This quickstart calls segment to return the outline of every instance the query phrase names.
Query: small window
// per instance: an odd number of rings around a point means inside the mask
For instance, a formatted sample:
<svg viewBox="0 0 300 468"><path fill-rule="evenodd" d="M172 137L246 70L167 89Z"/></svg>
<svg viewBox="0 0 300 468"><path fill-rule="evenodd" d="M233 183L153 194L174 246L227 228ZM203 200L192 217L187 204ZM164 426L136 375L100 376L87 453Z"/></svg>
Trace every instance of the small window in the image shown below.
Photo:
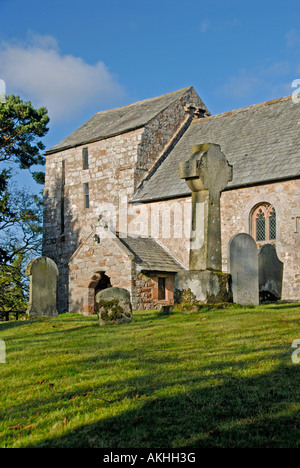
<svg viewBox="0 0 300 468"><path fill-rule="evenodd" d="M275 209L271 204L267 203L262 203L254 208L251 215L251 226L252 236L259 246L265 243L274 243L276 240L276 213Z"/></svg>
<svg viewBox="0 0 300 468"><path fill-rule="evenodd" d="M256 215L255 219L256 229L256 240L259 241L265 241L266 235L266 231L265 226L266 228L266 223L265 212L260 208Z"/></svg>
<svg viewBox="0 0 300 468"><path fill-rule="evenodd" d="M166 278L164 277L158 277L158 300L165 300L166 298Z"/></svg>
<svg viewBox="0 0 300 468"><path fill-rule="evenodd" d="M85 183L84 186L84 198L85 208L89 208L89 183Z"/></svg>
<svg viewBox="0 0 300 468"><path fill-rule="evenodd" d="M271 212L270 210L269 223L269 239L271 240L275 240L276 238L276 213L274 208L272 208Z"/></svg>
<svg viewBox="0 0 300 468"><path fill-rule="evenodd" d="M83 158L83 169L85 170L89 168L89 163L88 148L83 148L82 152Z"/></svg>

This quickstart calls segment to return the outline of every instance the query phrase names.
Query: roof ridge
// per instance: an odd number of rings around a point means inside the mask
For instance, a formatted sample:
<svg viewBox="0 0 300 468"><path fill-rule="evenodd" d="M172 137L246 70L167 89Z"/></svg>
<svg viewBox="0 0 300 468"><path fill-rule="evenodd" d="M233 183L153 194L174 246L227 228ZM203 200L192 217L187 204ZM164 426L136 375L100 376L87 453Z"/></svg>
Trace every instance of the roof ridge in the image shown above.
<svg viewBox="0 0 300 468"><path fill-rule="evenodd" d="M292 99L292 98L291 94L287 96L255 104L241 108L233 109L235 110L227 111L222 113L216 114L198 119L192 121L192 125L197 124L204 121L212 120L218 118L225 117L238 114L250 110L258 108L262 108L267 106L272 105Z"/></svg>
<svg viewBox="0 0 300 468"><path fill-rule="evenodd" d="M189 93L195 92L197 94L192 86L165 94L136 102L124 106L97 112L89 119L61 141L57 144L45 151L45 155L51 154L56 152L61 151L74 147L108 138L144 127L158 115L176 102L183 99ZM100 124L103 126L101 131Z"/></svg>
<svg viewBox="0 0 300 468"><path fill-rule="evenodd" d="M141 103L148 102L154 100L158 100L167 96L175 95L193 88L193 86L189 86L189 87L184 88L174 91L157 96L152 97L133 102L124 106L117 107L111 108L113 109L108 109L101 111L96 112L94 115L101 114L101 113L110 112L115 110L119 110L134 106Z"/></svg>

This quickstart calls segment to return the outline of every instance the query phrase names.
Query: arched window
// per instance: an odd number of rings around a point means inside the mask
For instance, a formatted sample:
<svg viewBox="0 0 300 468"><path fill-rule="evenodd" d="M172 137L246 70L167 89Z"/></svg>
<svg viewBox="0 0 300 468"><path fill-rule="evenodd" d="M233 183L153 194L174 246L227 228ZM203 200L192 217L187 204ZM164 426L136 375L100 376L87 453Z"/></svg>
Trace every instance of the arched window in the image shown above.
<svg viewBox="0 0 300 468"><path fill-rule="evenodd" d="M251 227L251 233L254 239L259 246L265 243L269 243L274 244L276 241L276 213L275 209L271 204L267 203L262 203L253 208L251 213L251 217L250 221Z"/></svg>

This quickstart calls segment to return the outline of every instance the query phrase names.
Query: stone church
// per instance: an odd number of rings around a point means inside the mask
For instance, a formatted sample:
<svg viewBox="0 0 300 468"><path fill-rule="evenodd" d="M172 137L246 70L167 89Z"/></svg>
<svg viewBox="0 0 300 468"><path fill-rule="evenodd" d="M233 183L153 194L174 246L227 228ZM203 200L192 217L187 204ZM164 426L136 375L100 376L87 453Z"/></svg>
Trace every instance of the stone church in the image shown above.
<svg viewBox="0 0 300 468"><path fill-rule="evenodd" d="M179 177L179 164L190 156L193 146L210 142L218 145L233 169L233 177L221 194L222 270L227 272L227 247L232 236L238 233L249 233L259 248L266 243L275 245L277 254L284 265L282 299L300 300L300 104L295 104L290 96L216 115L211 114L193 88L189 87L171 93L118 108L97 113L69 136L46 152L46 176L44 192L44 219L43 254L56 262L59 271L58 292L58 310L88 314L94 313L95 294L100 290L112 286L122 287L130 292L134 309L148 309L173 302L174 277L178 271L188 269L191 232L191 192L184 180Z"/></svg>

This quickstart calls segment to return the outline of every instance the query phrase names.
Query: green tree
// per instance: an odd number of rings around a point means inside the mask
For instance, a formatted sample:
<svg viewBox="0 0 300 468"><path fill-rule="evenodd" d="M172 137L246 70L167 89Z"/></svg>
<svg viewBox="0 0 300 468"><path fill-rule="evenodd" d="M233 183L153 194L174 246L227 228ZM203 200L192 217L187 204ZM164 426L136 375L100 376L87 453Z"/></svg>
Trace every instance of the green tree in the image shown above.
<svg viewBox="0 0 300 468"><path fill-rule="evenodd" d="M21 255L26 262L28 255L39 253L41 243L42 223L42 199L37 195L33 195L23 189L18 189L15 183L10 182L3 193L0 202L1 209L0 216L0 265L12 264L15 258Z"/></svg>
<svg viewBox="0 0 300 468"><path fill-rule="evenodd" d="M32 171L33 166L44 165L45 159L41 152L46 148L40 139L48 132L47 126L49 119L46 107L35 109L30 102L23 102L19 96L9 95L5 101L0 103L0 162L1 166L0 179L0 309L9 310L16 308L20 309L25 300L28 282L24 275L24 269L26 264L33 255L40 253L42 224L42 202L39 196L33 195L23 189L19 189L13 181L13 168L16 164L20 169L28 169L37 183L44 183L44 173Z"/></svg>
<svg viewBox="0 0 300 468"><path fill-rule="evenodd" d="M23 266L23 258L22 253L19 253L11 264L4 265L0 265L0 311L20 310L18 311L25 310L27 302L28 284L24 275Z"/></svg>
<svg viewBox="0 0 300 468"><path fill-rule="evenodd" d="M35 165L43 165L45 161L44 157L40 152L46 148L40 139L48 132L47 124L49 123L49 118L45 107L35 109L30 102L23 102L19 96L9 95L4 102L0 103L0 162L17 163L21 169L27 169L31 171L31 167ZM32 172L33 178L39 182L43 182L43 172Z"/></svg>

